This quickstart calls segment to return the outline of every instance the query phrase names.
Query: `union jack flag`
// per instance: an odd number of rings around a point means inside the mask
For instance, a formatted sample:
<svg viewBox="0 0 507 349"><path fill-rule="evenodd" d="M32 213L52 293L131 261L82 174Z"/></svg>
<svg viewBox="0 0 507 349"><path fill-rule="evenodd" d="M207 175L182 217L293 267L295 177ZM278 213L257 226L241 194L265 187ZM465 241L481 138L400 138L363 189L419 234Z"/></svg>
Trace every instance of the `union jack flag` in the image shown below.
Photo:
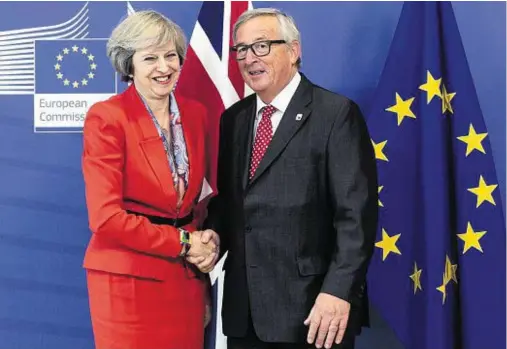
<svg viewBox="0 0 507 349"><path fill-rule="evenodd" d="M210 138L211 158L216 159L218 135L218 126L221 113L227 108L249 93L243 81L236 61L229 54L229 49L233 41L232 34L234 23L242 13L248 9L250 2L244 1L236 2L203 2L201 9L190 40L186 58L178 84L177 89L184 95L200 102L207 107L209 115L208 126L213 133ZM211 172L207 178L212 188L216 187L214 175L216 164L211 167Z"/></svg>
<svg viewBox="0 0 507 349"><path fill-rule="evenodd" d="M251 1L240 1L226 2L203 2L191 38L182 72L177 88L179 92L202 103L208 110L209 143L207 147L208 152L208 159L214 159L209 168L200 201L201 205L206 205L208 200L216 190L216 162L218 147L218 133L220 117L224 110L239 100L252 92L244 83L239 70L237 62L230 55L229 49L233 44L233 26L240 15L245 11L252 8ZM220 316L221 312L223 278L222 265L225 257L217 265L211 274L211 279L213 287L213 319L206 331L206 349L226 349L226 339L222 332L221 320Z"/></svg>

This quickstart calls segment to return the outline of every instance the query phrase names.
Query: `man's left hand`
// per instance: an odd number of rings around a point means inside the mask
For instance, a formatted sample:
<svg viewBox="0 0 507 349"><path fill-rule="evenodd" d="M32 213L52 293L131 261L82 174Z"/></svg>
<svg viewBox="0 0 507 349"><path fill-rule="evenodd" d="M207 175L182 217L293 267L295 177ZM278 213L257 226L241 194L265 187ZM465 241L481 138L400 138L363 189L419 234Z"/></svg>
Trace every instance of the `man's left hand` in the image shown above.
<svg viewBox="0 0 507 349"><path fill-rule="evenodd" d="M315 340L315 346L320 349L325 342L325 348L331 348L334 342L339 345L343 338L346 329L350 311L350 303L332 295L324 293L320 293L317 298L313 307L309 315L304 324L309 327L307 342L312 345Z"/></svg>

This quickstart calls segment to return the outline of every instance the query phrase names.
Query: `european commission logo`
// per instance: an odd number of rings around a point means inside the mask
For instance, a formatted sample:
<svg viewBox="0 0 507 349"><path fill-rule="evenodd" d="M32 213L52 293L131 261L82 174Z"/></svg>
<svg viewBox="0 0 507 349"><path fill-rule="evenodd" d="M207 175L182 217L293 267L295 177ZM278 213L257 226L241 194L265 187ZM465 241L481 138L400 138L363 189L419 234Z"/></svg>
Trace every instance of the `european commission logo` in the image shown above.
<svg viewBox="0 0 507 349"><path fill-rule="evenodd" d="M106 56L106 45L107 39L75 39L73 40L40 40L35 42L35 84L34 107L34 127L36 132L64 132L81 131L87 111L94 103L107 99L116 94L116 74Z"/></svg>

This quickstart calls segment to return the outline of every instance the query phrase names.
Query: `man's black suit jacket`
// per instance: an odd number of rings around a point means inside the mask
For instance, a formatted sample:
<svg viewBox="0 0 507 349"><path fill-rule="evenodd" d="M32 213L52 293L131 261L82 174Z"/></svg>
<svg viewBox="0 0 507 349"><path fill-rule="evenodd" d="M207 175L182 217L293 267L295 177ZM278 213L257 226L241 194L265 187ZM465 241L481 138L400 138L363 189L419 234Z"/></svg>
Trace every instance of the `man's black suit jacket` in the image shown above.
<svg viewBox="0 0 507 349"><path fill-rule="evenodd" d="M245 334L250 310L256 333L261 340L268 342L304 342L308 329L303 324L320 292L324 292L348 301L353 305L348 327L350 331L357 331L367 320L367 305L365 281L368 264L373 251L378 209L376 167L374 152L364 120L358 106L349 99L314 85L302 75L302 80L295 93L252 180L248 180L248 170L254 135L253 131L257 99L252 95L240 101L225 111L221 118L217 182L218 194L209 205L207 225L215 229L221 237L222 251L229 251L224 265L225 273L222 314L224 335L242 338Z"/></svg>

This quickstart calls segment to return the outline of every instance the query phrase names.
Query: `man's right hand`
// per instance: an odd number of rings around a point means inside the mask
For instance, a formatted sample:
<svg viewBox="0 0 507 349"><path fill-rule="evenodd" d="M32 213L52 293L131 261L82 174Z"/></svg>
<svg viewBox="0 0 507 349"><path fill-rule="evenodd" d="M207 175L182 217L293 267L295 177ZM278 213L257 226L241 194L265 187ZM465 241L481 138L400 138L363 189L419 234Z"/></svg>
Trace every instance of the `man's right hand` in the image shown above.
<svg viewBox="0 0 507 349"><path fill-rule="evenodd" d="M218 260L220 240L217 233L212 230L206 230L204 231L196 231L191 234L190 240L191 247L187 255L187 261L197 266L202 272L207 273L211 271Z"/></svg>

